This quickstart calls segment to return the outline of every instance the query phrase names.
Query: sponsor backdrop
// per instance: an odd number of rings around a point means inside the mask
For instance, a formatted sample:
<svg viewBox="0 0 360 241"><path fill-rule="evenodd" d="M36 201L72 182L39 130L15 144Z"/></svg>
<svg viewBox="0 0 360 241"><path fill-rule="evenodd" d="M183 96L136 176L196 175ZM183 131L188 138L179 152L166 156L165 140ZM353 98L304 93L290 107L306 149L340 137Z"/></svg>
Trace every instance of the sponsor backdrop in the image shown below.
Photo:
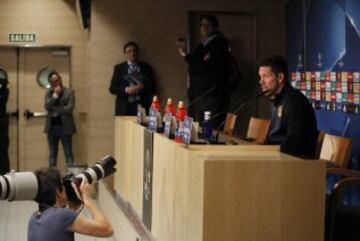
<svg viewBox="0 0 360 241"><path fill-rule="evenodd" d="M315 110L319 129L328 133L353 138L353 149L352 158L349 164L351 168L360 169L360 81L360 0L292 0L287 2L287 55L291 80L291 84L300 90L311 102Z"/></svg>

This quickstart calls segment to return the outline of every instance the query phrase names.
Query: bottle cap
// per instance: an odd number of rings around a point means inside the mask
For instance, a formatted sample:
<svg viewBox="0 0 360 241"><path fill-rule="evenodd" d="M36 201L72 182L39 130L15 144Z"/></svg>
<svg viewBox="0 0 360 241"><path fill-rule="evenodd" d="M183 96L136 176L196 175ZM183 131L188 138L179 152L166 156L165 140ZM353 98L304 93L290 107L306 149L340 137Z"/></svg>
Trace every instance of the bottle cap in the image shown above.
<svg viewBox="0 0 360 241"><path fill-rule="evenodd" d="M184 106L184 105L183 101L179 101L178 104L178 108L183 108Z"/></svg>
<svg viewBox="0 0 360 241"><path fill-rule="evenodd" d="M211 112L209 111L205 111L204 114L204 119L206 120L210 120L211 118Z"/></svg>
<svg viewBox="0 0 360 241"><path fill-rule="evenodd" d="M167 103L167 105L172 104L172 99L170 98L168 98Z"/></svg>
<svg viewBox="0 0 360 241"><path fill-rule="evenodd" d="M153 102L158 101L158 99L156 95L154 95L152 100Z"/></svg>

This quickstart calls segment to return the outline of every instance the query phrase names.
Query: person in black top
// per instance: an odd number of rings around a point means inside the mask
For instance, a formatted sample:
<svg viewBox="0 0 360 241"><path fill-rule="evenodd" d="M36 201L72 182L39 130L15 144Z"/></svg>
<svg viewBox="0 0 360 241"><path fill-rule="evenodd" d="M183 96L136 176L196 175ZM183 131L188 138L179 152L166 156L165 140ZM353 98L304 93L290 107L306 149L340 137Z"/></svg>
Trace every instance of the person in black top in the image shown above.
<svg viewBox="0 0 360 241"><path fill-rule="evenodd" d="M188 89L189 100L193 105L192 117L196 120L203 121L204 113L206 111L211 111L213 116L222 111L224 114L220 115L213 119L213 123L216 128L226 117L226 109L228 108L229 96L227 89L229 78L229 42L219 30L219 23L217 18L212 15L204 15L200 17L200 32L202 37L202 41L196 48L194 52L189 54L183 49L179 48L179 54L184 57L188 65L189 80Z"/></svg>
<svg viewBox="0 0 360 241"><path fill-rule="evenodd" d="M8 83L6 77L4 77L0 76L0 175L7 173L8 173L10 168L9 163L8 149L9 145L9 138L8 134L9 128L9 123L8 116L6 112L6 106L9 94Z"/></svg>
<svg viewBox="0 0 360 241"><path fill-rule="evenodd" d="M275 55L267 58L261 61L259 70L260 84L263 92L268 91L266 95L272 100L271 115L271 122L268 134L266 139L265 144L276 144L281 146L281 151L287 153L307 157L314 157L317 143L318 133L316 119L314 111L310 103L304 95L298 90L293 88L289 83L287 79L288 75L287 62L282 56Z"/></svg>
<svg viewBox="0 0 360 241"><path fill-rule="evenodd" d="M148 64L138 60L139 46L134 42L130 42L124 45L123 50L127 61L117 65L115 65L110 87L109 90L111 94L116 95L115 114L116 116L125 115L137 115L137 105L139 104L148 111L151 101L156 89L156 85L154 79L152 67Z"/></svg>

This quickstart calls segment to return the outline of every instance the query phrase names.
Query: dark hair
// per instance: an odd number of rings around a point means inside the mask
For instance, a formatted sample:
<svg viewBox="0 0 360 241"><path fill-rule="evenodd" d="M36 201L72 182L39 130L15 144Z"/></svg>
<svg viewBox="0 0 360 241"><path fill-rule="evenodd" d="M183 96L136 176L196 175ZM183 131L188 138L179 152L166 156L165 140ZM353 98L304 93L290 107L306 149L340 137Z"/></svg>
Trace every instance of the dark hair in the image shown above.
<svg viewBox="0 0 360 241"><path fill-rule="evenodd" d="M60 173L58 169L53 167L51 168L43 168L35 171L35 174L38 180L39 185L38 189L38 193L35 199L36 202L40 204L45 204L51 206L55 204L57 191L62 191L63 189L62 181Z"/></svg>
<svg viewBox="0 0 360 241"><path fill-rule="evenodd" d="M51 71L48 75L48 81L51 82L50 79L52 75L56 75L61 78L60 74L56 71L55 70Z"/></svg>
<svg viewBox="0 0 360 241"><path fill-rule="evenodd" d="M285 58L279 55L272 55L260 61L259 67L263 67L268 66L266 67L271 67L273 73L275 73L275 75L279 75L278 74L283 72L285 81L287 81L288 73L288 66L287 62Z"/></svg>
<svg viewBox="0 0 360 241"><path fill-rule="evenodd" d="M212 26L212 27L217 29L218 27L219 29L219 22L216 16L209 14L205 14L201 16L200 19L200 23L201 25L201 21L204 19L208 20Z"/></svg>
<svg viewBox="0 0 360 241"><path fill-rule="evenodd" d="M137 43L132 41L131 41L127 43L123 46L123 50L125 54L125 51L128 47L133 46L139 53L139 47Z"/></svg>

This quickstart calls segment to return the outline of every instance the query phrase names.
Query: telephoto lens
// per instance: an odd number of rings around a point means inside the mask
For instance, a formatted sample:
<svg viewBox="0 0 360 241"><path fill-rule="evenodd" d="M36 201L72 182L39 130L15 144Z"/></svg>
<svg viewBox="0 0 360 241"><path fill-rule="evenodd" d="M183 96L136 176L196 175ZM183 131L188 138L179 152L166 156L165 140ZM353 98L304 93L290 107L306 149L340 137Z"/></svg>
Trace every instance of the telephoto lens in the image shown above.
<svg viewBox="0 0 360 241"><path fill-rule="evenodd" d="M34 173L30 172L11 172L0 177L0 200L6 200L10 201L17 200L32 200L36 197L38 190L38 182L37 178Z"/></svg>
<svg viewBox="0 0 360 241"><path fill-rule="evenodd" d="M78 196L82 194L80 194L79 187L82 181L82 180L86 179L89 184L91 184L109 175L114 173L116 170L115 166L117 161L111 156L107 155L93 165L77 175L71 174L66 175L63 179L63 182L67 196L69 201L75 203L81 203L81 197Z"/></svg>

